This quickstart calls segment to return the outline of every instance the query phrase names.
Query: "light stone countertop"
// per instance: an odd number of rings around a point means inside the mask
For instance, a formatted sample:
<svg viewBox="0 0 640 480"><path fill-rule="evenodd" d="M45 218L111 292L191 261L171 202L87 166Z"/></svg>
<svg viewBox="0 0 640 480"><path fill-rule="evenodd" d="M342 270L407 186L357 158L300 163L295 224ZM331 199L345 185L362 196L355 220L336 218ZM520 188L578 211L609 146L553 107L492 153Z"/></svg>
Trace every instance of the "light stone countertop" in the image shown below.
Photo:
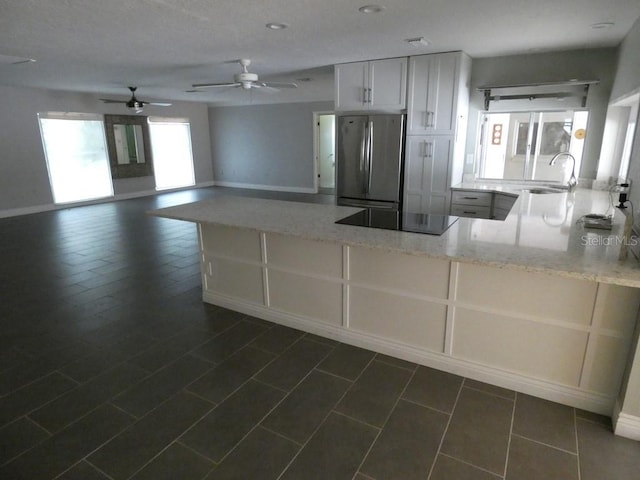
<svg viewBox="0 0 640 480"><path fill-rule="evenodd" d="M522 191L523 186L515 184L482 184L475 182L470 184L461 184L456 188L498 191L519 196L505 221L461 217L444 234L437 236L335 224L336 221L362 209L358 208L242 197L224 196L204 201L156 210L148 213L160 217L282 234L303 238L470 263L564 276L626 286L640 287L640 264L630 252L625 260L620 260L626 214L611 206L609 192L582 189L554 194L532 194ZM613 214L613 230L586 229L578 220L587 213Z"/></svg>

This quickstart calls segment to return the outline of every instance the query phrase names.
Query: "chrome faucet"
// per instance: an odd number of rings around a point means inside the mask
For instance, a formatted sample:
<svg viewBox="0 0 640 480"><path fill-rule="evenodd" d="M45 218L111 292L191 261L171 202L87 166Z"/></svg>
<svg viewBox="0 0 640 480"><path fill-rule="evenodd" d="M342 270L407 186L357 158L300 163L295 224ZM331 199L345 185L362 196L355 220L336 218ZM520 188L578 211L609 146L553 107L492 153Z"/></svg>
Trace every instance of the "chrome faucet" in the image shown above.
<svg viewBox="0 0 640 480"><path fill-rule="evenodd" d="M559 157L565 155L571 158L573 162L572 170L571 175L568 181L568 191L572 191L576 188L577 184L577 180L575 174L576 159L571 153L567 152L562 152L555 154L548 165L553 166Z"/></svg>

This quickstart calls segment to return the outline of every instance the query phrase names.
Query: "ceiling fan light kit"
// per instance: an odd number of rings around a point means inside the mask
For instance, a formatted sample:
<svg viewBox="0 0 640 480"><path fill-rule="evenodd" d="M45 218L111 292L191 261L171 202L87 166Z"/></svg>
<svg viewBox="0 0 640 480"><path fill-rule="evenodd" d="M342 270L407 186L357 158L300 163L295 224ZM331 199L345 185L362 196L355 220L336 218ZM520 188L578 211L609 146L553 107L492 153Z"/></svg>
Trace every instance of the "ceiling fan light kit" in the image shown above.
<svg viewBox="0 0 640 480"><path fill-rule="evenodd" d="M171 103L161 102L155 102L141 101L134 95L138 87L130 86L127 88L130 90L132 97L128 100L101 99L100 100L105 103L116 103L123 104L133 113L142 113L145 105L162 106L171 106Z"/></svg>

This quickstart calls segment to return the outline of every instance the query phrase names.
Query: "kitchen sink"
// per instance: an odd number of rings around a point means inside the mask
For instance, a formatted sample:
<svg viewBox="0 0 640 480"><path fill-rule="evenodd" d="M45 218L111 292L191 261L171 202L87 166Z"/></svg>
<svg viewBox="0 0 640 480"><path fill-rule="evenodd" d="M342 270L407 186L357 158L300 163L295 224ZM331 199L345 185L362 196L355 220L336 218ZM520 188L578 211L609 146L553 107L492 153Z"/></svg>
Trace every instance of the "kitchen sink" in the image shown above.
<svg viewBox="0 0 640 480"><path fill-rule="evenodd" d="M523 192L527 192L531 194L554 194L563 193L565 190L553 188L541 188L537 187L535 188L528 188L522 189Z"/></svg>

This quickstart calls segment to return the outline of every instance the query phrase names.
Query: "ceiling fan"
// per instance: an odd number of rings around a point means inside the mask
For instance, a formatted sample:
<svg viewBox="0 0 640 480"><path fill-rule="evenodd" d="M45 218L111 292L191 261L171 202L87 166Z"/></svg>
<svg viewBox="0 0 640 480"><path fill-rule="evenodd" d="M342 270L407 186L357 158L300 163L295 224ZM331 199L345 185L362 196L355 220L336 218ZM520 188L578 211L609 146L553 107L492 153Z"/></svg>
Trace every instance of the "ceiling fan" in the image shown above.
<svg viewBox="0 0 640 480"><path fill-rule="evenodd" d="M260 82L257 74L249 72L248 68L251 63L251 59L241 59L237 61L242 66L242 71L239 73L234 75L234 82L218 83L194 84L191 86L195 89L199 89L223 87L234 87L248 90L256 88L261 89L278 90L282 88L297 88L297 84L292 82Z"/></svg>
<svg viewBox="0 0 640 480"><path fill-rule="evenodd" d="M105 103L116 103L125 104L127 108L137 113L141 113L145 105L164 106L171 106L171 103L159 102L152 102L142 101L136 98L135 93L138 87L129 86L132 96L129 100L99 99Z"/></svg>

